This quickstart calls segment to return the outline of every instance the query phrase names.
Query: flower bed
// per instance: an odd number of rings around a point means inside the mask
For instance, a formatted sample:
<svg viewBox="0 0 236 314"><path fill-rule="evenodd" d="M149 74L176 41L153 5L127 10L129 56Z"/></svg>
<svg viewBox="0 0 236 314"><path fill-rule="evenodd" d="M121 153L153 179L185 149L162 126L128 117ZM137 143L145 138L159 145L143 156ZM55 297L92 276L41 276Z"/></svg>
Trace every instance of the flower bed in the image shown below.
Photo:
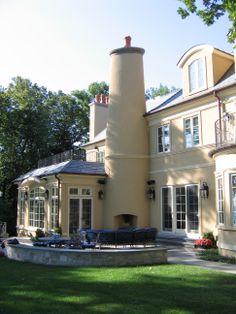
<svg viewBox="0 0 236 314"><path fill-rule="evenodd" d="M208 249L213 247L213 243L212 240L205 238L201 239L195 240L194 247L197 248L201 248Z"/></svg>

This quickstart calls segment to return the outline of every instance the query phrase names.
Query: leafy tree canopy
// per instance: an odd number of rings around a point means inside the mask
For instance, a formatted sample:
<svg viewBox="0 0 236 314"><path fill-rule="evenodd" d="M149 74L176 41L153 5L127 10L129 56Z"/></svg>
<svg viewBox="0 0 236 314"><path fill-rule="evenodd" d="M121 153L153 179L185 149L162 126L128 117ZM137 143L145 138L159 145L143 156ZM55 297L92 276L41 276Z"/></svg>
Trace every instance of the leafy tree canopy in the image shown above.
<svg viewBox="0 0 236 314"><path fill-rule="evenodd" d="M170 88L160 83L159 87L150 87L150 88L146 90L145 94L145 98L148 99L153 99L157 97L158 96L162 96L167 94L173 91L178 90L173 86Z"/></svg>
<svg viewBox="0 0 236 314"><path fill-rule="evenodd" d="M229 19L232 24L227 34L229 42L235 42L236 38L236 0L201 0L203 1L195 0L178 0L186 5L184 8L179 6L178 12L183 19L190 15L190 14L194 13L202 19L205 24L209 26L215 23L215 21L227 13Z"/></svg>

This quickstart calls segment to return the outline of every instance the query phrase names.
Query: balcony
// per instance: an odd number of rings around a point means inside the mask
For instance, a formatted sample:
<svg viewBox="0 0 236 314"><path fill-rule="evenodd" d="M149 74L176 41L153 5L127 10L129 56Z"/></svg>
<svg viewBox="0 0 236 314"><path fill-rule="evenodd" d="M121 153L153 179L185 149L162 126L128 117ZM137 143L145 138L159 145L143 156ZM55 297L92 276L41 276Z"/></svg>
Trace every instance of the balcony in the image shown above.
<svg viewBox="0 0 236 314"><path fill-rule="evenodd" d="M216 144L216 148L217 150L225 148L236 145L236 113L225 113L223 118L220 119L215 122L215 130Z"/></svg>
<svg viewBox="0 0 236 314"><path fill-rule="evenodd" d="M65 161L72 160L77 160L86 161L86 153L84 149L71 149L55 155L42 159L38 161L38 168L45 167L51 165L60 163Z"/></svg>

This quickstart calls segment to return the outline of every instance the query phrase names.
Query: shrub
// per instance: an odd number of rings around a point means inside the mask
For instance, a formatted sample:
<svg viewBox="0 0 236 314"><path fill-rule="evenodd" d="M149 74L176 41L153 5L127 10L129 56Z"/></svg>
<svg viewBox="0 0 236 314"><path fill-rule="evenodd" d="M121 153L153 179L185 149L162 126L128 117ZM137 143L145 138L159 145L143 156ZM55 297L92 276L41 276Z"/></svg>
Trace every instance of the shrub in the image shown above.
<svg viewBox="0 0 236 314"><path fill-rule="evenodd" d="M45 234L43 230L39 228L38 228L35 233L35 238L37 239L41 237L45 237Z"/></svg>
<svg viewBox="0 0 236 314"><path fill-rule="evenodd" d="M62 235L62 231L61 227L55 227L54 229L54 233L56 233Z"/></svg>
<svg viewBox="0 0 236 314"><path fill-rule="evenodd" d="M212 231L208 232L203 233L203 237L204 239L208 239L212 241L213 248L214 247L216 247L216 240L214 236Z"/></svg>

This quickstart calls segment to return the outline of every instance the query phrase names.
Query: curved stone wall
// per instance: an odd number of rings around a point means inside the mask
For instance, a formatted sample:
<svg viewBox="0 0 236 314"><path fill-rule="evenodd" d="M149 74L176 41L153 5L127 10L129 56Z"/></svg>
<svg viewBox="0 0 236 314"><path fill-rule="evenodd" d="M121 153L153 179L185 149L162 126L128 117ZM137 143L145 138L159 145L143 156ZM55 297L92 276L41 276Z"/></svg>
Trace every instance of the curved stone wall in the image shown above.
<svg viewBox="0 0 236 314"><path fill-rule="evenodd" d="M126 266L162 264L167 263L167 250L164 248L155 247L139 248L134 248L126 249L128 248L114 249L95 249L75 250L67 249L47 248L35 247L21 244L19 245L6 245L5 250L5 255L10 259L25 262L29 262L39 264L61 266Z"/></svg>

